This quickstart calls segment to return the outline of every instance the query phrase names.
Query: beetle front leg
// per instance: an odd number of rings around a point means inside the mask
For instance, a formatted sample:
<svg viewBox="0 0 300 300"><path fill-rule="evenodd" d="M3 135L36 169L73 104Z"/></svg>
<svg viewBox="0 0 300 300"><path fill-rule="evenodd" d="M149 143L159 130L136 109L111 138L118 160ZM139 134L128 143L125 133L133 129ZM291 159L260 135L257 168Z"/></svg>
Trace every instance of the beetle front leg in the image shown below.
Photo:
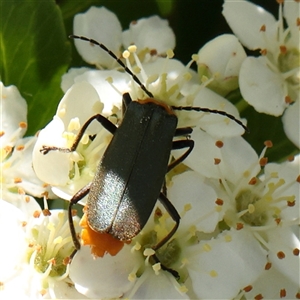
<svg viewBox="0 0 300 300"><path fill-rule="evenodd" d="M93 120L97 120L101 125L111 133L114 134L117 128L113 123L103 116L99 114L97 114L88 119L82 127L77 135L75 140L71 148L63 148L52 146L42 146L42 149L40 149L40 152L44 154L44 155L51 151L58 151L66 153L69 153L75 151L83 135L87 128Z"/></svg>

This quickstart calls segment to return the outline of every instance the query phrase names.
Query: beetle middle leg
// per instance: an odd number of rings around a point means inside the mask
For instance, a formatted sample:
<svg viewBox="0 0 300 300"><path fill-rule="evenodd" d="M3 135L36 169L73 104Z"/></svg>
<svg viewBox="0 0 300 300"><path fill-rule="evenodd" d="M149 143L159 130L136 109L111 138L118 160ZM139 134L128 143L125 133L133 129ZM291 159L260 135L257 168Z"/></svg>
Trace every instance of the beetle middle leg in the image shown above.
<svg viewBox="0 0 300 300"><path fill-rule="evenodd" d="M70 256L71 260L72 259L81 246L79 241L78 240L72 216L72 206L76 204L82 199L89 193L92 182L91 182L78 191L70 200L70 201L68 209L68 214L69 226L73 242L75 249Z"/></svg>

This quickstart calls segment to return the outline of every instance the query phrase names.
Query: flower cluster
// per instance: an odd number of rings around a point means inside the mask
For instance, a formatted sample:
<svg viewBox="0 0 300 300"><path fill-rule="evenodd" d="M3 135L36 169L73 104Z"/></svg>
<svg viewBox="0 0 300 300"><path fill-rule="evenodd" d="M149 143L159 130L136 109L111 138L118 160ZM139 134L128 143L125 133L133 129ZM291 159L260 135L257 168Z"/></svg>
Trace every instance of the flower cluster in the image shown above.
<svg viewBox="0 0 300 300"><path fill-rule="evenodd" d="M268 149L274 146L266 140L259 155L243 137L247 120L240 117L237 107L229 101L227 95L239 89L244 99L259 112L282 117L283 127L288 137L296 146L300 148L299 117L300 68L299 61L299 1L280 2L278 20L262 8L243 0L233 2L224 0L223 14L234 33L221 35L204 45L186 66L174 58L175 36L167 21L155 16L132 22L124 32L115 14L103 7L91 7L87 12L75 15L73 27L74 35L88 37L90 42L75 39L75 45L78 52L91 67L72 68L62 78L61 85L64 95L51 122L35 136L23 138L27 125L27 104L14 86L6 87L1 83L2 126L0 134L1 148L1 171L0 230L7 244L0 249L0 298L11 299L17 297L27 299L64 298L102 299L106 298L145 299L300 299L299 279L300 225L299 206L300 156L296 155L280 162L268 162ZM48 209L49 199L60 198L62 203L92 182L98 166L113 135L94 119L83 133L80 128L93 116L102 114L113 129L121 125L124 113L123 94L145 104L151 95L166 107L197 107L202 109L174 110L178 123L177 128L192 128L187 135L174 137L174 141L194 141L194 148L185 160L167 173L161 188L180 216L179 228L161 247L157 247L174 228L176 217L164 200L157 202L144 228L134 238L124 243L106 233L95 232L87 220L87 196L81 197L79 203L84 207L81 221L74 215L68 217L64 209ZM170 164L185 155L188 149L179 147L171 153ZM261 50L258 57L247 56L243 46L251 50ZM118 57L121 64L92 40L102 44ZM77 236L71 236L68 223L73 219ZM76 253L73 241L78 238L82 245ZM38 203L36 198L43 198L44 210ZM68 150L78 141L76 149Z"/></svg>

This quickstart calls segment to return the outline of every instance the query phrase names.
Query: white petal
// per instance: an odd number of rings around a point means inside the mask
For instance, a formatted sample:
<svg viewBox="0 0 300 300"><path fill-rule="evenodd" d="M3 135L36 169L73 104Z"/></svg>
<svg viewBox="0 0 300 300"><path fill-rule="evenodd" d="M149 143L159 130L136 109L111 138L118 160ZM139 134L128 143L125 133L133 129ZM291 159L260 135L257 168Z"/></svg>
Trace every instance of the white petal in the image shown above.
<svg viewBox="0 0 300 300"><path fill-rule="evenodd" d="M122 102L122 94L129 91L129 83L131 79L129 75L115 70L104 70L98 71L92 70L84 73L75 77L74 81L77 83L84 81L86 81L92 85L97 92L100 99L104 106L102 113L105 115L111 115L113 110L114 106L121 108ZM112 78L113 82L112 84L107 81L108 78Z"/></svg>
<svg viewBox="0 0 300 300"><path fill-rule="evenodd" d="M238 76L240 68L242 61L246 58L246 54L242 46L234 35L228 34L224 34L215 38L207 43L200 49L198 53L199 57L198 63L206 65L212 74L217 74L223 79L225 79L234 76Z"/></svg>
<svg viewBox="0 0 300 300"><path fill-rule="evenodd" d="M233 231L224 232L215 239L210 241L201 241L198 246L190 247L191 251L196 251L196 248L200 249L211 249L209 250L204 250L200 253L188 259L189 261L188 269L194 291L199 298L203 299L232 299L241 289L250 284L263 272L266 261L266 255L258 242L254 238L251 233L245 230L237 231Z"/></svg>
<svg viewBox="0 0 300 300"><path fill-rule="evenodd" d="M270 249L268 257L275 267L294 283L299 285L299 271L300 265L299 256L293 254L293 249L300 249L300 245L299 236L298 238L289 227L277 228L273 230L266 231L268 243L269 250ZM277 257L277 253L281 251L285 254L284 258L280 259Z"/></svg>
<svg viewBox="0 0 300 300"><path fill-rule="evenodd" d="M38 179L33 169L32 164L32 154L37 137L28 137L18 140L15 146L16 146L8 162L13 161L6 171L4 165L3 168L3 174L5 178L6 183L12 185L9 187L15 186L20 188L30 195L38 197L42 197L42 195L46 190L43 182ZM20 178L22 181L17 184L13 183L15 178ZM23 150L17 150L18 147ZM20 147L24 147L23 149Z"/></svg>
<svg viewBox="0 0 300 300"><path fill-rule="evenodd" d="M4 148L6 146L13 146L18 138L22 137L27 128L21 129L19 125L21 121L27 123L27 104L25 100L24 100L16 87L11 85L12 86L5 87L1 81L0 83L0 88L1 110L1 118L2 116L1 125L1 131L4 133L1 137L1 148Z"/></svg>
<svg viewBox="0 0 300 300"><path fill-rule="evenodd" d="M124 298L133 299L167 299L171 300L176 299L190 299L187 295L181 293L176 290L174 282L175 280L172 275L167 272L162 271L159 275L155 275L154 271L149 268L147 268L140 278L137 280L135 285L132 290L135 291L128 294L124 295Z"/></svg>
<svg viewBox="0 0 300 300"><path fill-rule="evenodd" d="M300 5L300 3L296 1L285 1L284 4L283 10L283 14L285 18L288 25L289 29L291 32L291 36L288 43L290 44L292 40L292 45L293 47L298 49L299 47L299 26L297 26L299 17Z"/></svg>
<svg viewBox="0 0 300 300"><path fill-rule="evenodd" d="M66 73L62 76L61 87L61 88L65 94L69 88L70 89L75 82L75 78L80 75L92 69L86 67L82 67L80 68L70 68L67 73Z"/></svg>
<svg viewBox="0 0 300 300"><path fill-rule="evenodd" d="M93 258L90 252L90 247L84 246L77 252L70 266L70 277L75 284L76 289L82 294L90 298L119 298L130 289L131 289L135 282L129 281L128 276L140 262L136 255L130 253L131 245L125 245L121 251L115 256L106 255L102 258L93 259Z"/></svg>
<svg viewBox="0 0 300 300"><path fill-rule="evenodd" d="M241 92L245 100L254 107L256 111L276 116L281 115L286 107L285 100L286 95L285 90L285 81L279 72L273 72L267 65L264 57L255 58L253 57L248 57L243 62L240 73L239 81Z"/></svg>
<svg viewBox="0 0 300 300"><path fill-rule="evenodd" d="M265 270L262 274L252 285L253 289L245 294L246 299L254 299L257 295L261 294L263 297L263 299L281 299L280 292L281 290L285 290L286 294L285 299L296 299L295 296L299 290L299 281L296 285L274 267L270 267L272 268L268 270Z"/></svg>
<svg viewBox="0 0 300 300"><path fill-rule="evenodd" d="M213 232L221 218L220 214L215 209L215 202L217 198L217 195L211 187L204 182L204 178L195 172L189 171L172 178L172 186L168 190L168 196L179 213L183 211L186 204L191 204L192 208L181 218L181 227L188 227L195 225L199 231L202 231L208 233Z"/></svg>
<svg viewBox="0 0 300 300"><path fill-rule="evenodd" d="M258 162L258 156L254 150L242 137L226 138L222 139L224 145L221 149L216 146L216 140L201 130L194 130L190 138L195 141L195 147L191 153L184 162L187 165L192 169L209 178L227 178L230 182L235 183L240 180L241 176L248 170L252 176L256 175L260 169ZM215 164L215 158L222 160L219 164Z"/></svg>
<svg viewBox="0 0 300 300"><path fill-rule="evenodd" d="M282 119L284 130L288 138L299 148L300 148L300 101L297 101L288 107L285 112L282 118Z"/></svg>
<svg viewBox="0 0 300 300"><path fill-rule="evenodd" d="M58 106L56 114L61 118L64 124L64 125L66 131L71 120L76 117L79 119L80 126L82 126L88 119L94 115L102 112L102 105L100 101L99 97L96 91L92 85L87 82L83 81L84 82L75 83L66 93L60 102ZM99 123L95 121L88 127L88 131L86 133L93 135L97 133L102 127Z"/></svg>
<svg viewBox="0 0 300 300"><path fill-rule="evenodd" d="M243 45L250 49L254 50L259 48L266 49L265 33L261 31L261 27L265 24L269 36L275 40L276 36L276 19L268 12L261 7L247 1L241 0L234 1L230 0L225 0L223 7L223 14L227 22L231 28L235 35L236 35Z"/></svg>
<svg viewBox="0 0 300 300"><path fill-rule="evenodd" d="M92 6L87 12L75 15L73 27L74 34L91 38L103 44L118 56L120 50L122 39L122 29L119 21L115 14L103 7L99 8ZM102 65L106 67L109 67L116 61L112 58L99 47L83 41L75 40L75 45L79 53L88 63Z"/></svg>
<svg viewBox="0 0 300 300"><path fill-rule="evenodd" d="M126 48L130 46L131 44L135 44L139 50L146 48L158 50L157 51L158 54L163 54L166 50L175 48L175 34L169 26L167 20L162 19L157 16L152 16L152 17L140 19L136 22L131 22L129 29L123 32L123 43Z"/></svg>
<svg viewBox="0 0 300 300"><path fill-rule="evenodd" d="M22 226L22 222L26 222L27 220L22 211L15 207L15 206L0 199L0 232L1 238L3 242L0 248L0 282L4 283L20 272L21 268L21 263L24 258L25 251L27 247L25 236L25 227Z"/></svg>
<svg viewBox="0 0 300 300"><path fill-rule="evenodd" d="M215 137L221 138L226 137L231 137L241 135L244 133L244 129L238 124L234 121L225 116L218 114L208 113L204 113L198 121L199 127L209 134ZM212 91L207 88L202 88L196 96L194 101L193 106L205 108L214 109L225 112L232 115L236 118L240 120L238 111L234 105L227 100L216 93ZM202 113L194 112L195 118ZM244 119L242 123L245 123ZM192 114L192 112L189 113Z"/></svg>
<svg viewBox="0 0 300 300"><path fill-rule="evenodd" d="M40 152L40 151L44 145L60 147L67 147L66 140L62 136L64 129L64 125L62 121L58 117L54 117L54 118L44 129L40 131L38 138L33 151L33 167L36 174L39 178L41 180L52 185L64 185L68 182L69 178L69 174L70 168L69 161L70 153L64 153L57 151L51 151L45 155Z"/></svg>

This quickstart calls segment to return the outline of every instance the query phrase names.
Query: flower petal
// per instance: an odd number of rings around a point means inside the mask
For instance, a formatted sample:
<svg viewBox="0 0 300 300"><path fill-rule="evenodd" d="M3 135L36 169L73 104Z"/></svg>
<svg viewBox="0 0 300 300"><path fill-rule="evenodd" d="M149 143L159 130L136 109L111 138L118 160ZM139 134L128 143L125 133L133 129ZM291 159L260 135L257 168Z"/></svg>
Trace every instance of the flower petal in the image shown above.
<svg viewBox="0 0 300 300"><path fill-rule="evenodd" d="M151 16L153 17L139 19L139 20L135 22L131 22L129 29L124 31L122 36L123 38L123 43L126 48L133 44L136 45L138 50L143 50L144 48L155 49L158 54L163 54L169 49L175 49L175 35L171 28L170 28L167 20L164 20L157 16Z"/></svg>
<svg viewBox="0 0 300 300"><path fill-rule="evenodd" d="M7 87L4 86L2 82L0 82L1 109L1 118L2 116L1 125L1 148L4 148L6 146L14 146L17 139L23 136L26 130L26 127L22 128L20 126L21 121L27 125L27 104L25 100L24 100L16 87L12 85Z"/></svg>
<svg viewBox="0 0 300 300"><path fill-rule="evenodd" d="M235 297L242 288L252 283L263 272L266 261L266 254L259 244L254 238L251 233L245 230L239 231L232 230L221 234L217 238L210 241L201 241L198 246L190 247L190 251L196 253L196 248L198 248L198 255L189 258L189 274L193 284L193 288L198 298L205 299L231 299ZM211 249L200 253L199 249Z"/></svg>
<svg viewBox="0 0 300 300"><path fill-rule="evenodd" d="M182 217L180 226L184 226L189 227L193 225L197 227L197 230L209 233L214 231L221 218L215 208L216 207L215 202L217 198L217 195L213 189L204 182L204 177L193 171L189 171L172 178L172 186L168 190L168 196L178 211L180 212L184 211L184 206L187 204L191 204L191 209Z"/></svg>
<svg viewBox="0 0 300 300"><path fill-rule="evenodd" d="M92 6L87 12L75 15L73 27L74 34L87 37L95 40L103 44L118 56L119 55L122 39L122 30L121 25L116 15L104 7L99 8ZM91 64L101 65L107 67L111 67L115 62L115 60L97 46L80 40L75 40L75 45L79 53L84 59L86 61Z"/></svg>
<svg viewBox="0 0 300 300"><path fill-rule="evenodd" d="M265 33L261 31L261 27L265 25L269 35L275 39L276 35L276 19L268 12L261 7L247 1L241 0L234 1L230 0L225 0L223 7L223 14L227 22L236 36L237 36L241 43L249 49L253 50L261 48L263 49L266 48L266 44Z"/></svg>
<svg viewBox="0 0 300 300"><path fill-rule="evenodd" d="M282 119L284 130L288 138L300 149L300 102L299 100L291 105L286 109Z"/></svg>
<svg viewBox="0 0 300 300"><path fill-rule="evenodd" d="M0 226L1 238L3 242L0 248L0 280L4 285L6 281L8 281L20 271L20 267L27 245L25 239L25 230L22 224L27 221L21 210L9 203L0 199Z"/></svg>
<svg viewBox="0 0 300 300"><path fill-rule="evenodd" d="M176 282L174 277L167 272L161 272L157 275L155 275L154 271L149 268L147 268L140 278L137 279L135 285L130 293L124 295L124 298L129 299L167 299L171 300L176 299L191 299L186 295L179 292L175 287L180 286Z"/></svg>
<svg viewBox="0 0 300 300"><path fill-rule="evenodd" d="M135 284L128 279L129 274L135 269L135 266L139 264L139 262L136 255L131 254L130 247L129 245L125 245L121 251L115 256L106 255L102 258L94 259L90 252L90 248L86 246L82 246L81 248L74 257L70 267L70 277L75 284L76 289L82 294L90 298L119 298L131 288Z"/></svg>
<svg viewBox="0 0 300 300"><path fill-rule="evenodd" d="M33 152L33 167L35 172L39 179L43 181L52 185L64 185L68 182L69 178L69 174L70 168L69 161L70 153L64 153L57 151L51 151L45 155L39 151L46 145L60 147L67 147L66 140L62 136L64 129L64 125L61 119L55 116L51 122L42 130L40 132L36 143Z"/></svg>
<svg viewBox="0 0 300 300"><path fill-rule="evenodd" d="M293 254L293 249L300 249L300 243L299 238L293 232L290 227L285 227L281 228L277 228L274 230L270 230L266 232L268 241L268 246L270 250L268 257L275 267L294 283L299 285L299 266L300 268L299 256ZM279 257L278 253L284 253L284 258L281 254Z"/></svg>
<svg viewBox="0 0 300 300"><path fill-rule="evenodd" d="M256 111L276 116L281 115L286 107L285 99L286 95L284 92L286 83L279 72L277 73L273 72L267 65L266 60L262 57L257 58L251 57L247 57L243 63L240 72L239 82L242 95L247 102L254 107Z"/></svg>
<svg viewBox="0 0 300 300"><path fill-rule="evenodd" d="M198 123L199 123L201 129L213 136L221 138L224 137L231 137L241 135L246 131L238 124L234 121L227 117L217 113L204 113L201 117ZM216 93L212 91L207 88L202 88L199 92L195 98L193 106L212 109L213 110L218 110L230 114L236 118L240 120L239 115L237 108L226 99L222 97ZM194 114L200 114L202 113L196 112ZM242 120L244 124L246 120Z"/></svg>
<svg viewBox="0 0 300 300"><path fill-rule="evenodd" d="M252 176L256 176L260 168L258 164L258 156L254 150L242 137L226 138L222 139L223 147L220 148L216 146L217 139L215 139L206 133L200 130L194 130L190 137L195 141L195 147L191 153L184 162L188 167L209 178L225 178L234 183L238 181L244 173L247 170L251 171ZM221 159L218 164L215 159ZM252 167L257 163L257 167Z"/></svg>
<svg viewBox="0 0 300 300"><path fill-rule="evenodd" d="M212 84L213 90L217 91L221 89L224 95L229 93L228 92L237 88L238 88L238 77L242 61L246 58L246 54L242 46L234 35L228 34L223 34L208 42L199 50L198 55L198 60L197 60L199 76L202 77L201 70L202 70L204 76L207 71L210 75L215 77L213 82L209 86L210 88Z"/></svg>

